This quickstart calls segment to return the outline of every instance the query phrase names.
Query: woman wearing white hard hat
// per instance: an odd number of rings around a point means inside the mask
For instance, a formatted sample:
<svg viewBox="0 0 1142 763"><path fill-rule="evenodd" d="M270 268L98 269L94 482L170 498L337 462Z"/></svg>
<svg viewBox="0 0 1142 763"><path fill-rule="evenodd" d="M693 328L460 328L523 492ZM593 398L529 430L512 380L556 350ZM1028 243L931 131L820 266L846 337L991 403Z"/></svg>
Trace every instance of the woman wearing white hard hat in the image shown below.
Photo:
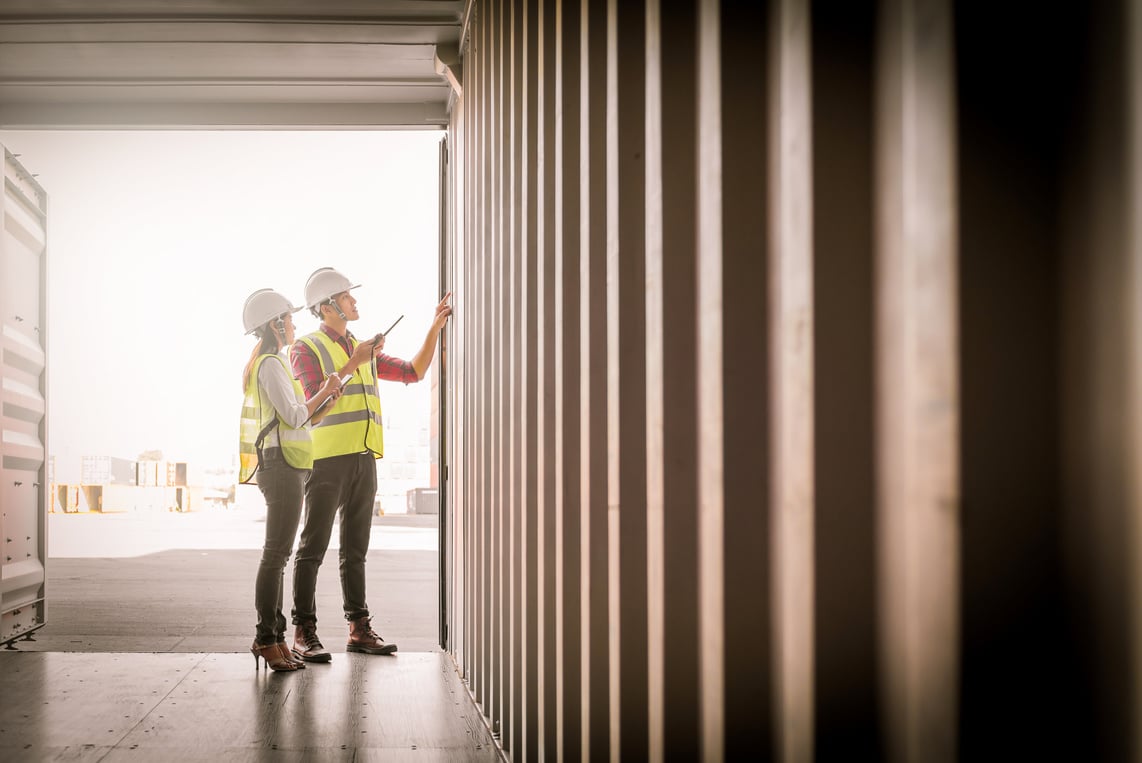
<svg viewBox="0 0 1142 763"><path fill-rule="evenodd" d="M243 323L247 334L253 334L259 339L243 372L244 401L240 429L240 482L249 483L257 473L257 484L265 498L267 509L265 543L255 583L256 630L251 648L257 668L260 657L273 671L292 671L304 667L303 661L294 658L284 640L286 621L281 609L284 568L291 553L303 506L304 482L313 462L309 424L324 415L318 409L326 399L338 397L341 387L336 377L330 377L310 400L305 400L300 384L293 377L280 351L295 341L292 314L298 310L286 297L270 289L261 289L248 296L243 309Z"/></svg>

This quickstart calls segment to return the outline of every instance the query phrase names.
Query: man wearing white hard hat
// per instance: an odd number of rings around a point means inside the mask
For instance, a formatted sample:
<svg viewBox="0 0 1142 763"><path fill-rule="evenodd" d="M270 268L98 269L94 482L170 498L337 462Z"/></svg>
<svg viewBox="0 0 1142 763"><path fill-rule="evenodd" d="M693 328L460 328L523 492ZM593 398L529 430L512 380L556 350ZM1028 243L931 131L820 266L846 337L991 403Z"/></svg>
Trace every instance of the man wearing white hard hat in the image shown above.
<svg viewBox="0 0 1142 763"><path fill-rule="evenodd" d="M360 319L356 300L350 292L358 286L334 268L321 268L310 275L305 287L306 305L321 322L319 329L296 342L289 353L293 371L307 395L319 389L325 377L333 373L345 380L341 395L321 423L312 429L314 465L305 485L305 518L294 570L294 654L306 662L328 662L333 658L318 639L315 589L318 570L327 549L335 516L340 513L339 567L343 598L343 613L350 626L346 651L388 655L397 650L395 643L386 643L371 626L371 614L365 598L365 569L377 483L375 460L384 456L379 380L415 383L425 376L434 355L438 336L452 311L447 293L436 306L434 319L422 346L410 362L383 354L384 337L381 333L360 343L348 329L348 323Z"/></svg>

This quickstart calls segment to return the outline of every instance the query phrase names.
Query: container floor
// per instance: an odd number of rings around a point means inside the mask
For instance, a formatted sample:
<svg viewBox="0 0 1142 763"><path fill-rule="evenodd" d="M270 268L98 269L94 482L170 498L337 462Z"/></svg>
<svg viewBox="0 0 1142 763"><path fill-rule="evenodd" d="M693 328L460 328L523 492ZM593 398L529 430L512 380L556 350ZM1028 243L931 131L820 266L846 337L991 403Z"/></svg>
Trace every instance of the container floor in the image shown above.
<svg viewBox="0 0 1142 763"><path fill-rule="evenodd" d="M0 651L0 760L9 761L398 761L498 761L500 755L448 656L442 653L400 653L389 656L338 653L331 663L289 673L256 670L250 653L68 653Z"/></svg>

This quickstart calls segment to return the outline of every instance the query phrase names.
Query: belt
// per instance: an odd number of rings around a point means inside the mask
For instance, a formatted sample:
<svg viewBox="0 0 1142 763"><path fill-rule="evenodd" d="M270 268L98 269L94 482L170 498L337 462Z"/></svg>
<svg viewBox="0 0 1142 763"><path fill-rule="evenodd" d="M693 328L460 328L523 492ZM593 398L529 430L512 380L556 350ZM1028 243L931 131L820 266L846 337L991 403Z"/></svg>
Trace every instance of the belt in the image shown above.
<svg viewBox="0 0 1142 763"><path fill-rule="evenodd" d="M261 460L267 462L277 460L284 460L281 448L279 447L271 447L269 448L264 448L261 453Z"/></svg>

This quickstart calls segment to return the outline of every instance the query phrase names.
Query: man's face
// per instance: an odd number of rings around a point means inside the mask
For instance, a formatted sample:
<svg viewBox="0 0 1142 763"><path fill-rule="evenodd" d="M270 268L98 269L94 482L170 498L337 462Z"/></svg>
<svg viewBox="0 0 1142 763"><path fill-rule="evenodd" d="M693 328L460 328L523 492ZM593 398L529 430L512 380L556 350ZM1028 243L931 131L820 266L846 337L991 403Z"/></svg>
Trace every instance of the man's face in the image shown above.
<svg viewBox="0 0 1142 763"><path fill-rule="evenodd" d="M334 295L333 299L345 315L345 320L350 321L356 320L360 317L356 306L357 302L350 292L346 291Z"/></svg>

